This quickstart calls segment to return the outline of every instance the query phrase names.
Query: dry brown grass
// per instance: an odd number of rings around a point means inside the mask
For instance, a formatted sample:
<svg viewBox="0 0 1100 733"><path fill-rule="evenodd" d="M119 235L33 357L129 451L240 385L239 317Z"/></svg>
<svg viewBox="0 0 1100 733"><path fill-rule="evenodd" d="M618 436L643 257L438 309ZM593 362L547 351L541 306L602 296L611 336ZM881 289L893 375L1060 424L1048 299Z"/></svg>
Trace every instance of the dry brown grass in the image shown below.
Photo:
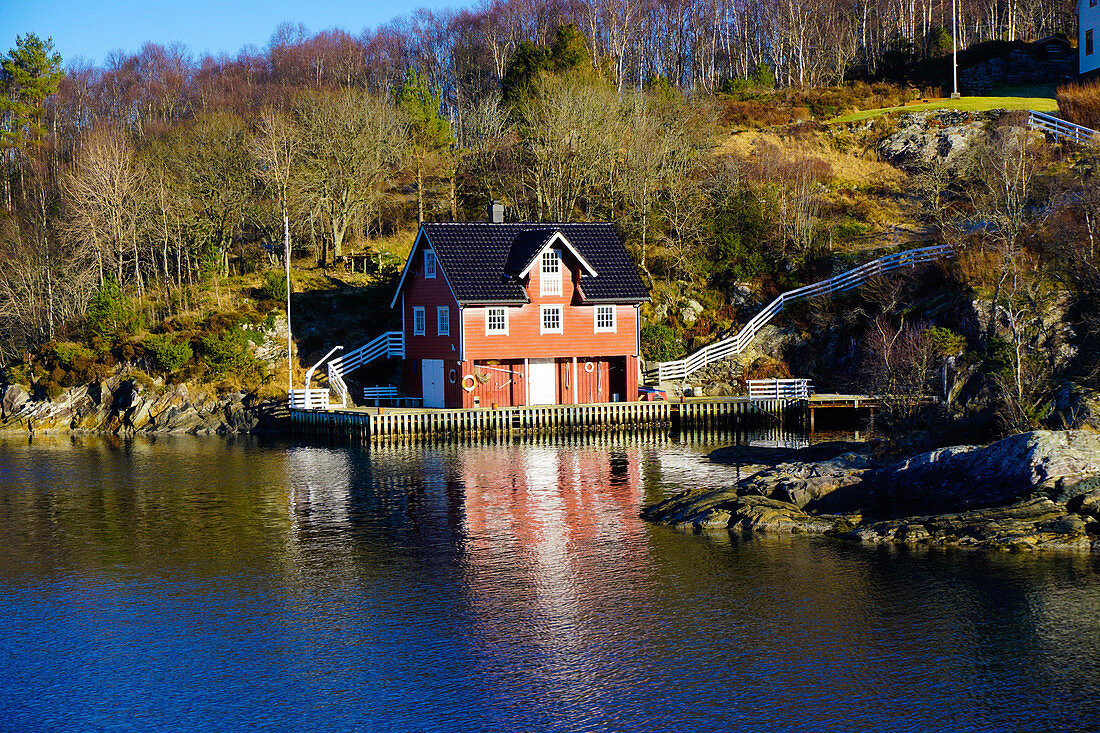
<svg viewBox="0 0 1100 733"><path fill-rule="evenodd" d="M763 131L751 130L732 134L719 144L715 150L715 154L730 155L745 159L750 158L755 150L768 145L778 145L792 157L800 156L819 159L831 169L833 182L839 185L856 186L868 185L900 187L904 183L905 174L892 166L869 156L838 150L831 145L828 137L822 134L812 135L795 135L782 131Z"/></svg>
<svg viewBox="0 0 1100 733"><path fill-rule="evenodd" d="M1095 129L1100 129L1100 78L1079 83L1072 83L1064 85L1058 88L1056 93L1059 110L1066 119L1076 124Z"/></svg>

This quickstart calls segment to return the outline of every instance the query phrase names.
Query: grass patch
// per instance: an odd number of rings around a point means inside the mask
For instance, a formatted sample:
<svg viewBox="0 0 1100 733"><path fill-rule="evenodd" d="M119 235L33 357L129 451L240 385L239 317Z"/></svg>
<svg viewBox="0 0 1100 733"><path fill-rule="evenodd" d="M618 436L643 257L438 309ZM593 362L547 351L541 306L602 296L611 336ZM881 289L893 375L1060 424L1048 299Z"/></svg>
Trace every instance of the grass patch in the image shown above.
<svg viewBox="0 0 1100 733"><path fill-rule="evenodd" d="M1059 110L1057 102L1054 98L1040 97L964 97L956 100L945 99L903 106L866 110L838 117L829 121L830 124L855 122L873 118L892 112L916 112L928 110L949 109L964 111L986 111L1000 109L1014 110L1027 109L1048 113L1055 113Z"/></svg>

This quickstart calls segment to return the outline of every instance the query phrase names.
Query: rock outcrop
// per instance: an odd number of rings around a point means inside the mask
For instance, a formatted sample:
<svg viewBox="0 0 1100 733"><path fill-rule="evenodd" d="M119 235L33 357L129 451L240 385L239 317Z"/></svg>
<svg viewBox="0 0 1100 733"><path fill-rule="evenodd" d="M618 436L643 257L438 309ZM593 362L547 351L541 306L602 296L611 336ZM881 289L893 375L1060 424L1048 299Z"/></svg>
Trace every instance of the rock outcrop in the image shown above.
<svg viewBox="0 0 1100 733"><path fill-rule="evenodd" d="M183 384L163 388L147 387L122 375L97 383L68 389L56 399L33 399L21 385L7 385L0 392L0 430L39 431L81 431L118 433L151 432L216 434L245 433L277 428L280 405L244 393L216 396Z"/></svg>
<svg viewBox="0 0 1100 733"><path fill-rule="evenodd" d="M892 542L908 544L939 544L1016 549L1100 549L1100 435L1082 430L1025 432L986 446L959 446L931 451L879 468L868 454L846 450L845 443L816 448L816 459L788 461L766 466L725 488L688 491L645 509L643 517L683 529L776 532L830 533L862 542ZM823 459L822 452L845 451ZM732 452L726 451L716 457L728 459Z"/></svg>
<svg viewBox="0 0 1100 733"><path fill-rule="evenodd" d="M972 144L983 135L988 123L998 118L1002 112L967 112L947 109L909 113L901 117L898 130L884 139L879 146L879 152L886 161L903 168L919 168L938 161L950 168L958 162Z"/></svg>

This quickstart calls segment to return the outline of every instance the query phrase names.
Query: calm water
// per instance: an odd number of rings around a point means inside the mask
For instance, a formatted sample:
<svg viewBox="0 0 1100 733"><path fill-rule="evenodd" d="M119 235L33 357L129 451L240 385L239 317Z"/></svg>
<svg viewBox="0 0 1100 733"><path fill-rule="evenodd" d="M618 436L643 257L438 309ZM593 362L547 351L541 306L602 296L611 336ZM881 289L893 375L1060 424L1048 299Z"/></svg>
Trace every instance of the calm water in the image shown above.
<svg viewBox="0 0 1100 733"><path fill-rule="evenodd" d="M656 442L375 450L182 437L114 442L97 438L0 440L0 731L164 730L577 731L589 730L1100 731L1100 561L1088 556L1044 556L870 549L811 538L745 541L679 534L638 520L639 507L680 488L728 481L731 469L706 464L706 446Z"/></svg>

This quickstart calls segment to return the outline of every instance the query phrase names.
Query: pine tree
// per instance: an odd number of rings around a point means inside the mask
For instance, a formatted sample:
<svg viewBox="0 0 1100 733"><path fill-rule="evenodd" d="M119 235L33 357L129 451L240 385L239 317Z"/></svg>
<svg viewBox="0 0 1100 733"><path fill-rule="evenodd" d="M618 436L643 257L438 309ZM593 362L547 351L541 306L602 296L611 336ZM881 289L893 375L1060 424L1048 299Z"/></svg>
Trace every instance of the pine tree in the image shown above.
<svg viewBox="0 0 1100 733"><path fill-rule="evenodd" d="M454 139L450 124L440 113L441 90L431 90L417 71L409 69L397 98L398 107L407 115L409 137L416 166L418 210L418 222L424 222L423 176L425 165L433 158L451 146Z"/></svg>

